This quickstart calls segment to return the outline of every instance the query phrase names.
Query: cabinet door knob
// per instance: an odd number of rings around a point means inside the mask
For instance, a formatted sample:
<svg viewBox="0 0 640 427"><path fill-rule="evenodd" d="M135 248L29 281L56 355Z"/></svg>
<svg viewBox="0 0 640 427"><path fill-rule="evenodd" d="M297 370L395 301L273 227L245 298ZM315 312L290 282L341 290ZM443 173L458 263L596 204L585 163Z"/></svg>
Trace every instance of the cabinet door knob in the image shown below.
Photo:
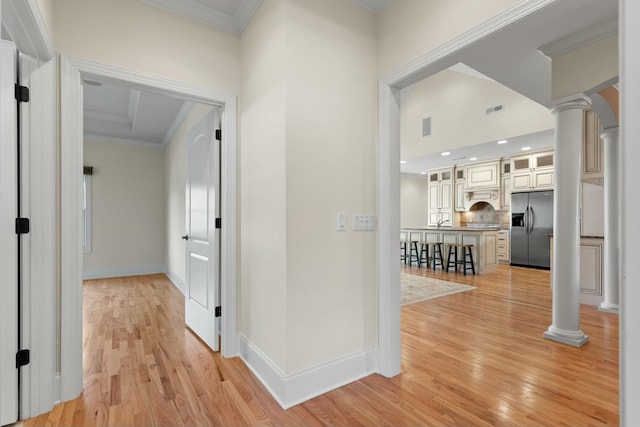
<svg viewBox="0 0 640 427"><path fill-rule="evenodd" d="M181 238L185 240L189 240L189 236L187 235L183 235Z"/></svg>

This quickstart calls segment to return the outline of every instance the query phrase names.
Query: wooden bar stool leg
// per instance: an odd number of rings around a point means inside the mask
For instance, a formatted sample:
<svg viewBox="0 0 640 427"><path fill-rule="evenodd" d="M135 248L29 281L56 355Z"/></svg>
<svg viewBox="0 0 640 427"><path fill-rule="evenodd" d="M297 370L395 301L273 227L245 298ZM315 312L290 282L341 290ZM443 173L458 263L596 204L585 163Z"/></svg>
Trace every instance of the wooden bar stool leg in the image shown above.
<svg viewBox="0 0 640 427"><path fill-rule="evenodd" d="M475 276L476 273L475 270L474 259L473 261L472 248L470 247L467 249L469 250L469 254L471 265L472 272ZM466 273L466 268L465 271Z"/></svg>

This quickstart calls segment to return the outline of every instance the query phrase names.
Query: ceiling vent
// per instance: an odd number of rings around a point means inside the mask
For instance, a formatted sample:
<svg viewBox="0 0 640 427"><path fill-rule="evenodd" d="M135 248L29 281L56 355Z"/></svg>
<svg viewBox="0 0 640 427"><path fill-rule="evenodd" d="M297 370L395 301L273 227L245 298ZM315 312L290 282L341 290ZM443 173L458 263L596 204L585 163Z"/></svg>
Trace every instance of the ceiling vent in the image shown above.
<svg viewBox="0 0 640 427"><path fill-rule="evenodd" d="M425 137L431 135L431 118L429 117L424 119L423 118L422 128L423 126L423 131L422 136Z"/></svg>
<svg viewBox="0 0 640 427"><path fill-rule="evenodd" d="M504 104L498 104L500 105L493 106L486 109L486 114L492 114L500 112L504 110Z"/></svg>

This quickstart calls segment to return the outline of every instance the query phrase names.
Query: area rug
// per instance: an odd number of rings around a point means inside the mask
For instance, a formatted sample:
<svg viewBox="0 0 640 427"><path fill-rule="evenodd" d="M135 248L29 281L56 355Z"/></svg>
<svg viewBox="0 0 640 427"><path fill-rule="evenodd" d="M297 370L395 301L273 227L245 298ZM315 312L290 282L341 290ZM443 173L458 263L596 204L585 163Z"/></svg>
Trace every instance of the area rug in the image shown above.
<svg viewBox="0 0 640 427"><path fill-rule="evenodd" d="M401 273L401 305L407 305L430 299L475 289L476 287L456 283L427 277L419 276L411 274Z"/></svg>

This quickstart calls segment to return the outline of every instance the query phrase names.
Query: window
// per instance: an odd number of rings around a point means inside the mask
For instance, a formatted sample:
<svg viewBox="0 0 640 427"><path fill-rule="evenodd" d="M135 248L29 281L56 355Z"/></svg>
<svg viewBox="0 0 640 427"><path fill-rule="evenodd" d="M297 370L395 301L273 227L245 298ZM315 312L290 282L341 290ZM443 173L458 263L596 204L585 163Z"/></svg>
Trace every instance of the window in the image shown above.
<svg viewBox="0 0 640 427"><path fill-rule="evenodd" d="M91 253L91 204L91 181L92 175L84 173L83 178L83 250L84 253Z"/></svg>

